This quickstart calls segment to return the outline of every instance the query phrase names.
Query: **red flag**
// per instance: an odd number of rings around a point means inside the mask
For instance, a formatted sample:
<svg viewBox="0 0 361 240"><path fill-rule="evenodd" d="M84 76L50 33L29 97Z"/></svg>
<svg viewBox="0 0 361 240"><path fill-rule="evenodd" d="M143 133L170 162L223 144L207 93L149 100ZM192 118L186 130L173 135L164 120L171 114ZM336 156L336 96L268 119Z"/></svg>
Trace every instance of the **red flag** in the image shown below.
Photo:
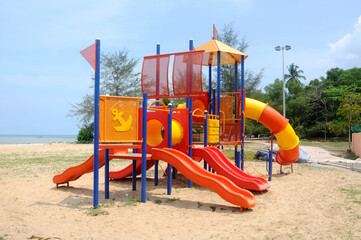
<svg viewBox="0 0 361 240"><path fill-rule="evenodd" d="M215 37L218 32L215 26L215 24L213 24L213 39L216 39L216 37Z"/></svg>
<svg viewBox="0 0 361 240"><path fill-rule="evenodd" d="M95 71L96 69L96 43L94 43L94 44L85 49L80 52L81 54L88 62L94 69Z"/></svg>

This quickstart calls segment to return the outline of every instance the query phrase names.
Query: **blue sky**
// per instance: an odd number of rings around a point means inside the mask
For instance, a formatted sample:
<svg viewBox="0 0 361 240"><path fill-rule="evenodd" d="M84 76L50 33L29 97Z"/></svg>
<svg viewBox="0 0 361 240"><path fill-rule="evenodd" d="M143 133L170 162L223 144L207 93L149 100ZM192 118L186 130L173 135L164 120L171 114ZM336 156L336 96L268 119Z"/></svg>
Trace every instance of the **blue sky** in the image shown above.
<svg viewBox="0 0 361 240"><path fill-rule="evenodd" d="M97 1L46 1L2 1L0 11L1 48L0 61L0 134L78 134L77 119L66 117L71 107L70 103L77 103L90 89L92 69L79 52L94 43L95 38L101 38L103 52L111 52L124 48L128 49L131 57L139 58L154 54L156 43L161 43L161 53L187 51L189 38L194 38L194 45L198 46L210 40L212 33L212 23L220 31L225 24L234 22L234 28L241 36L245 34L250 45L246 53L249 55L245 63L246 69L257 72L264 68L264 77L261 84L262 88L282 75L282 62L281 53L274 50L275 45L292 45L292 50L285 52L285 66L295 62L303 70L308 81L324 75L332 67L348 68L361 67L361 4L360 0L348 1L329 1L307 0L300 1L222 0L197 1L183 0L172 1L168 0L138 1L131 0ZM141 60L137 68L141 68Z"/></svg>

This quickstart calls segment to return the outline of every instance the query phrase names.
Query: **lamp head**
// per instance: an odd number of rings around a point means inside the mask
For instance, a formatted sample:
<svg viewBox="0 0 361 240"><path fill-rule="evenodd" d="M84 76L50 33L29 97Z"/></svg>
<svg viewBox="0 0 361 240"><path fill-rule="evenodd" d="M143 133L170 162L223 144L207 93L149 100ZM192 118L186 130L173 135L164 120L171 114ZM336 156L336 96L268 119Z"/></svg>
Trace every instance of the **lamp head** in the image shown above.
<svg viewBox="0 0 361 240"><path fill-rule="evenodd" d="M290 45L286 45L285 48L286 50L290 50L291 48L291 46Z"/></svg>
<svg viewBox="0 0 361 240"><path fill-rule="evenodd" d="M281 47L280 46L276 46L275 49L276 51L280 51L281 49Z"/></svg>

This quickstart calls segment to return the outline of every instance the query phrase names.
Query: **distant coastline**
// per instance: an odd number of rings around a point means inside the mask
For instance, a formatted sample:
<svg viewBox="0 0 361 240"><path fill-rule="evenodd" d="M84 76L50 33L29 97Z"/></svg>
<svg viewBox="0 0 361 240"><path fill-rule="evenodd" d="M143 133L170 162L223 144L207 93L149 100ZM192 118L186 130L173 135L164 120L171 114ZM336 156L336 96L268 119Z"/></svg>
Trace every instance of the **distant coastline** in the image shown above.
<svg viewBox="0 0 361 240"><path fill-rule="evenodd" d="M77 136L75 135L0 135L0 144L14 144L45 143L57 143L62 142L67 143L76 142L77 140Z"/></svg>

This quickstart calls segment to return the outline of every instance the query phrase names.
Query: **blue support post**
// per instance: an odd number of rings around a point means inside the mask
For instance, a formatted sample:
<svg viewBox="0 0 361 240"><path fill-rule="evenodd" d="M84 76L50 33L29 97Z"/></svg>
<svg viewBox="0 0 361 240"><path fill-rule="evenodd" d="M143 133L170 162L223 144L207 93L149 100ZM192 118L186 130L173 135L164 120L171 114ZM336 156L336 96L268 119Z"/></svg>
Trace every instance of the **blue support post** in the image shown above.
<svg viewBox="0 0 361 240"><path fill-rule="evenodd" d="M142 162L141 167L142 171L141 178L141 202L145 203L146 201L146 157L147 151L146 153L147 147L147 93L143 93L143 99L142 126Z"/></svg>
<svg viewBox="0 0 361 240"><path fill-rule="evenodd" d="M208 82L209 86L209 90L208 101L208 106L210 102L211 102L212 96L212 66L213 65L209 64L209 84ZM211 109L209 109L210 113L211 115Z"/></svg>
<svg viewBox="0 0 361 240"><path fill-rule="evenodd" d="M159 161L157 160L155 160L154 163L154 186L157 186L158 184L158 166ZM157 59L157 65L156 80L158 89L157 92L159 95L159 83L160 75L159 70L160 66L159 59ZM156 54L159 55L160 53L160 43L157 43L156 50ZM156 102L156 106L159 106L159 104L160 103ZM158 98L157 100L159 100Z"/></svg>
<svg viewBox="0 0 361 240"><path fill-rule="evenodd" d="M221 53L219 50L217 53L217 110L216 115L218 115L220 121L220 107L221 103L220 102L221 78ZM220 140L219 138L218 147L220 150ZM220 127L219 130L221 129ZM220 135L220 132L219 133Z"/></svg>
<svg viewBox="0 0 361 240"><path fill-rule="evenodd" d="M105 149L105 166L104 164L105 172L105 199L109 199L109 149Z"/></svg>
<svg viewBox="0 0 361 240"><path fill-rule="evenodd" d="M94 174L93 183L93 207L96 209L99 203L99 111L100 79L100 39L96 39L96 65L95 76L94 99L94 155L93 170Z"/></svg>
<svg viewBox="0 0 361 240"><path fill-rule="evenodd" d="M192 97L188 99L189 117L189 154L188 154L191 159L192 157L192 144L193 146L192 132L193 124L192 126L193 117L192 113L193 109L193 97ZM192 181L188 179L188 187L192 187Z"/></svg>
<svg viewBox="0 0 361 240"><path fill-rule="evenodd" d="M235 92L237 93L239 88L238 85L238 63L239 62L235 61L235 66L234 64L235 70ZM240 159L238 150L238 146L236 144L235 149L235 163L238 168L240 168ZM234 109L235 118L238 118L238 108L237 103L239 99L237 94L235 94L235 98ZM236 122L238 122L237 120Z"/></svg>
<svg viewBox="0 0 361 240"><path fill-rule="evenodd" d="M168 115L168 130L167 128L168 134L168 140L167 144L168 148L172 148L172 104L169 104L168 107L170 111ZM171 164L168 163L167 174L167 194L170 195L171 195L172 180L172 176L171 172L172 168Z"/></svg>
<svg viewBox="0 0 361 240"><path fill-rule="evenodd" d="M244 114L245 108L245 94L244 75L244 55L242 55L241 60L242 61L241 64L241 100L241 139L242 143L241 150L241 170L244 171L244 137L245 123L244 118L245 118Z"/></svg>
<svg viewBox="0 0 361 240"><path fill-rule="evenodd" d="M207 147L208 145L208 113L206 109L204 112L205 116L204 125L204 147ZM204 169L207 170L207 163L204 159Z"/></svg>
<svg viewBox="0 0 361 240"><path fill-rule="evenodd" d="M219 50L217 53L217 110L216 115L220 116L220 97L221 81L221 53Z"/></svg>
<svg viewBox="0 0 361 240"><path fill-rule="evenodd" d="M136 174L137 176L136 171L136 160L132 160L132 191L135 191L136 189ZM131 150L134 152L132 153L136 153L138 151L135 149ZM136 145L136 143L132 144L135 145Z"/></svg>
<svg viewBox="0 0 361 240"><path fill-rule="evenodd" d="M269 160L268 165L269 163L268 167L269 175L268 181L272 181L273 168L272 164L273 166L273 133L271 133L271 146L269 154Z"/></svg>

